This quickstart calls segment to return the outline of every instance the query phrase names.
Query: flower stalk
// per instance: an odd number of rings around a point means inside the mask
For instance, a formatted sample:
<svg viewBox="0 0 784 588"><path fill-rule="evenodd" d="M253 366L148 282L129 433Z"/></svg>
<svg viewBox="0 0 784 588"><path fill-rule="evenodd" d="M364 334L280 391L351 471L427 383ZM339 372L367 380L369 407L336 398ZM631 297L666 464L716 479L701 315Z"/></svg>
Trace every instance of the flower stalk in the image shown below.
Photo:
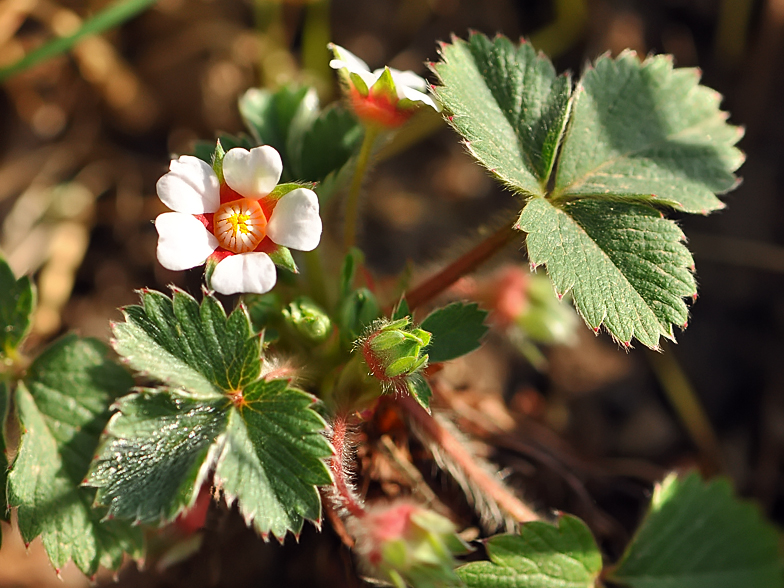
<svg viewBox="0 0 784 588"><path fill-rule="evenodd" d="M355 246L356 240L359 206L359 198L364 178L368 168L374 144L381 129L377 125L369 124L365 126L365 132L347 199L345 211L344 238L344 248L346 252Z"/></svg>

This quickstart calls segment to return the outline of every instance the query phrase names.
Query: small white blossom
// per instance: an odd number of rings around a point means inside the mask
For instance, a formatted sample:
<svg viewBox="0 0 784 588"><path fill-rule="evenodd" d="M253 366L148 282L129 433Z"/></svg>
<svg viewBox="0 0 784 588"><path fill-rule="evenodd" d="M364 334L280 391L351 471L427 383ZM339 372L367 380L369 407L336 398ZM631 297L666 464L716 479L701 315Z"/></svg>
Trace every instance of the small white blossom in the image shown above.
<svg viewBox="0 0 784 588"><path fill-rule="evenodd" d="M217 262L211 277L211 287L223 294L247 292L260 294L271 290L276 282L276 268L269 254L281 246L307 251L315 249L319 243L322 229L317 196L311 189L297 188L278 198L271 195L282 173L282 161L277 151L268 145L250 149L235 148L228 151L223 158L224 185L209 164L193 156L183 156L171 162L170 171L157 182L157 193L162 202L174 211L159 215L155 222L159 237L157 251L158 261L167 269L178 271L202 265L210 258Z"/></svg>
<svg viewBox="0 0 784 588"><path fill-rule="evenodd" d="M359 84L353 83L363 96L373 95L374 91L379 89L377 85L385 71L389 71L393 80L394 90L399 100L408 100L412 102L418 102L429 106L440 112L440 108L431 96L427 94L428 85L426 80L410 70L402 71L393 68L385 67L371 71L365 62L344 48L335 44L331 43L327 46L333 53L335 58L330 61L330 67L340 71L350 80L352 74L358 76L365 86L364 88Z"/></svg>

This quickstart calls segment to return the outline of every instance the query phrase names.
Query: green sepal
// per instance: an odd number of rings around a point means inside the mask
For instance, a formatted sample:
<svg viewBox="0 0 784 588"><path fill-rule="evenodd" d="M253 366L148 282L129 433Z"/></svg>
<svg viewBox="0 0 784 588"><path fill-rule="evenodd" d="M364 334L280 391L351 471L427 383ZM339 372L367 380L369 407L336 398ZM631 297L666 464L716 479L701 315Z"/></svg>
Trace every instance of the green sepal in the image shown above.
<svg viewBox="0 0 784 588"><path fill-rule="evenodd" d="M220 185L225 183L223 171L223 160L226 153L223 147L220 139L218 139L213 153L211 162L212 168L218 178Z"/></svg>
<svg viewBox="0 0 784 588"><path fill-rule="evenodd" d="M297 189L303 188L312 190L314 187L314 183L300 183L291 182L287 183L279 184L265 197L265 200L278 200L285 195Z"/></svg>
<svg viewBox="0 0 784 588"><path fill-rule="evenodd" d="M432 334L432 340L426 350L429 354L431 363L439 363L460 357L478 348L481 344L481 339L489 328L484 322L487 316L487 311L479 309L477 303L456 302L435 310L425 318L420 327Z"/></svg>
<svg viewBox="0 0 784 588"><path fill-rule="evenodd" d="M26 276L16 279L10 267L0 255L0 357L11 355L22 342L29 332L36 301L35 290L30 279Z"/></svg>
<svg viewBox="0 0 784 588"><path fill-rule="evenodd" d="M299 273L298 267L289 248L279 245L276 249L268 254L270 258L277 267L287 270L295 274Z"/></svg>
<svg viewBox="0 0 784 588"><path fill-rule="evenodd" d="M382 73L373 85L370 91L374 96L383 96L393 104L398 103L398 96L394 79L388 66L385 66Z"/></svg>
<svg viewBox="0 0 784 588"><path fill-rule="evenodd" d="M366 84L363 78L358 74L354 72L348 72L348 78L350 80L350 84L358 91L361 96L366 97L369 95L370 90ZM346 69L347 72L347 68L342 68L340 71L341 75L345 76L342 69Z"/></svg>
<svg viewBox="0 0 784 588"><path fill-rule="evenodd" d="M220 134L217 140L220 142L225 152L237 147L243 148L249 150L255 146L254 141L244 133L237 134L239 135ZM195 142L192 154L196 157L212 166L216 145L216 141L199 140Z"/></svg>
<svg viewBox="0 0 784 588"><path fill-rule="evenodd" d="M426 410L430 413L430 401L432 397L432 389L424 377L420 374L415 374L405 379L406 387L413 398ZM424 355L424 362L427 363L427 355Z"/></svg>

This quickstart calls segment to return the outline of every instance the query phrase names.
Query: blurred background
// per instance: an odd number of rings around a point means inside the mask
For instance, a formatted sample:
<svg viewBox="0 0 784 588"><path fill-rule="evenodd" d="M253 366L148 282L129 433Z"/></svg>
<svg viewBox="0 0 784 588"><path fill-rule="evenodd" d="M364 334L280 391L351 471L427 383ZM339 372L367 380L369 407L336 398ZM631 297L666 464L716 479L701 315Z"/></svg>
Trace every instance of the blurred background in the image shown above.
<svg viewBox="0 0 784 588"><path fill-rule="evenodd" d="M191 153L195 141L244 130L235 103L246 88L301 83L314 84L324 104L340 98L325 43L332 40L363 58L373 68L386 64L428 75L424 62L438 59L436 42L473 31L526 38L553 58L558 70L579 73L588 61L605 52L672 53L678 66L702 68L703 82L721 92L732 123L745 126L743 184L725 198L729 208L708 217L679 218L695 257L700 294L687 329L659 355L643 349L621 350L605 334L596 337L580 323L571 345L520 346L497 327L486 348L449 367L446 377L468 422L479 411L506 427L503 434L486 435L482 451L501 464L510 482L545 512L559 508L584 517L611 556L618 556L638 520L654 482L670 469L696 467L708 474L725 473L778 524L784 523L784 293L784 75L784 0L328 0L275 2L263 0L148 0L135 17L24 71L0 70L0 248L17 274L34 274L40 296L30 347L42 344L68 330L108 340L110 321L122 318L117 308L137 301L133 289L176 284L198 294L200 271L173 274L156 263L154 217L165 210L155 195L155 182L166 171L171 154ZM470 243L478 225L521 207L469 158L453 132L438 121L418 130L412 149L385 158L367 184L360 242L378 279L391 278L413 264L415 275L439 266ZM327 526L321 535L307 527L299 545L290 540L284 547L262 543L226 510L211 512L201 553L165 570L138 571L131 564L118 575L121 586L216 586L221 585L356 586L350 555ZM0 5L0 67L9 66L40 45L78 31L85 21L111 5L104 0L4 0ZM0 586L61 586L36 540L28 549L4 526L0 565ZM463 288L480 297L501 287L504 263L527 264L514 246ZM422 468L437 493L458 494L450 481L433 473L432 462L422 461ZM61 572L67 586L86 586L88 581L70 567Z"/></svg>

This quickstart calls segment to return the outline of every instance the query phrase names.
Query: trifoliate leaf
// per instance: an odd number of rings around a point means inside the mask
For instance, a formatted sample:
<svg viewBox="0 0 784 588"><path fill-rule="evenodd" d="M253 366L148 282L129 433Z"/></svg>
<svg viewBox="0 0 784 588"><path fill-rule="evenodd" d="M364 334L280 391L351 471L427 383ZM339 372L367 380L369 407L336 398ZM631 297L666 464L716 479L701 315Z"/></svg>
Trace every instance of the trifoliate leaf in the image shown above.
<svg viewBox="0 0 784 588"><path fill-rule="evenodd" d="M571 117L559 161L553 199L570 200L576 197L645 199L688 212L705 214L725 206L714 194L730 191L738 182L733 172L743 163L743 155L734 145L742 136L742 129L726 124L727 115L718 109L721 96L712 89L699 85L699 70L688 68L673 69L672 58L668 56L650 56L641 62L634 52L626 51L615 59L605 56L598 59L593 68L586 70L575 91Z"/></svg>
<svg viewBox="0 0 784 588"><path fill-rule="evenodd" d="M781 588L784 584L781 563L778 554L778 531L765 521L756 506L735 498L728 482L720 479L705 484L696 473L679 479L674 473L656 488L649 510L638 531L619 563L608 577L611 581L635 588L733 588L744 586L759 588Z"/></svg>
<svg viewBox="0 0 784 588"><path fill-rule="evenodd" d="M477 303L454 302L445 307L439 308L426 317L420 326L424 330L430 332L432 336L430 344L426 349L431 364L447 361L464 355L480 347L480 341L489 328L484 323L488 313L478 308Z"/></svg>
<svg viewBox="0 0 784 588"><path fill-rule="evenodd" d="M216 484L259 531L282 538L288 531L299 532L305 520L319 520L320 504L316 486L332 481L323 460L331 454L331 447L321 433L327 424L312 410L313 396L289 386L287 380L261 380L260 336L252 334L249 317L242 305L227 317L220 303L208 294L200 305L186 293L175 290L173 300L158 292L142 292L143 305L125 308L126 322L115 326L115 348L135 369L165 382L170 388L144 390L121 399L87 482L99 488L96 501L108 507L110 515L148 522L169 521L194 503L201 487L214 472Z"/></svg>
<svg viewBox="0 0 784 588"><path fill-rule="evenodd" d="M696 287L690 268L693 264L692 257L682 242L683 234L675 223L663 218L659 212L645 205L617 202L613 203L590 200L578 200L557 208L545 199L532 199L524 209L516 226L528 233L527 244L531 263L539 266L544 263L559 295L572 291L577 309L590 327L597 331L603 324L613 336L624 344L629 344L633 336L646 346L656 348L660 335L673 338L672 324L685 325L688 311L682 297L695 295Z"/></svg>
<svg viewBox="0 0 784 588"><path fill-rule="evenodd" d="M0 356L7 355L17 348L28 333L35 304L35 293L30 279L25 275L17 281L12 271L4 259L0 256Z"/></svg>
<svg viewBox="0 0 784 588"><path fill-rule="evenodd" d="M592 535L583 522L573 516L563 515L558 519L557 526L538 521L522 524L519 535L508 534L492 537L487 542L487 551L491 561L469 563L457 569L457 574L469 588L594 588L602 566L602 558Z"/></svg>
<svg viewBox="0 0 784 588"><path fill-rule="evenodd" d="M465 139L470 152L486 167L510 188L527 195L544 195L567 119L571 86L569 75L557 76L551 62L526 42L516 47L506 37L498 36L492 40L475 32L467 41L454 38L452 44L442 45L442 61L433 66L442 83L435 91L447 111L451 112L450 122Z"/></svg>
<svg viewBox="0 0 784 588"><path fill-rule="evenodd" d="M92 575L100 565L115 570L121 565L124 551L139 557L142 543L141 531L122 521L102 520L106 512L92 508L96 490L81 486L98 443L100 434L109 416L109 405L115 397L128 391L134 383L125 370L107 359L108 348L98 341L82 339L70 335L55 343L34 361L25 380L18 385L15 398L22 434L19 451L9 476L9 504L18 508L19 530L26 544L40 535L53 566L59 570L71 559L85 574Z"/></svg>
<svg viewBox="0 0 784 588"><path fill-rule="evenodd" d="M319 415L310 408L314 401L313 397L301 391L289 388L284 380L265 381L261 380L250 385L245 391L242 403L231 411L221 453L215 469L215 485L224 492L228 503L236 501L247 523L252 525L262 534L272 533L275 537L283 537L288 529L299 535L304 519L320 520L320 498L315 486L331 484L331 477L323 459L331 456L331 447L321 434L326 424Z"/></svg>

